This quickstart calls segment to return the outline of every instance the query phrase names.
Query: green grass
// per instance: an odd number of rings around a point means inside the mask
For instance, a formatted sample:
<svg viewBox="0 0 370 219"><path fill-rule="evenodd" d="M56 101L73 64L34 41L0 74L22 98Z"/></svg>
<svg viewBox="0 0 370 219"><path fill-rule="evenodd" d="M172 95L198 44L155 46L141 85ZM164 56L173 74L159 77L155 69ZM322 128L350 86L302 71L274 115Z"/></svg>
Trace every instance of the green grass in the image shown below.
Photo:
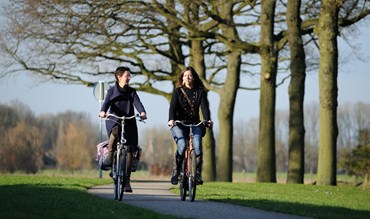
<svg viewBox="0 0 370 219"><path fill-rule="evenodd" d="M152 211L146 210L128 205L123 203L94 196L86 192L88 188L98 185L111 183L111 179L90 178L53 176L25 175L0 175L0 218L13 219L18 218L23 219L25 218L30 219L34 218L41 219L59 219L74 218L78 219L85 218L93 219L110 218L177 218L169 216L157 214Z"/></svg>
<svg viewBox="0 0 370 219"><path fill-rule="evenodd" d="M212 183L205 183L203 186L197 187L197 199L201 199L213 201L223 202L277 212L287 213L295 215L307 216L317 218L331 218L336 219L343 218L370 218L370 190L361 187L345 186L325 186L288 184L264 183L223 183L216 182Z"/></svg>
<svg viewBox="0 0 370 219"><path fill-rule="evenodd" d="M98 185L111 183L111 179L107 176L107 172L103 172L103 179L98 178L98 171L80 171L72 173L67 171L45 170L36 175L16 174L0 175L0 218L46 218L50 219L57 218L164 218L175 218L128 205L124 203L93 196L87 193L87 189ZM271 211L318 218L370 218L370 190L362 187L355 187L350 183L343 183L338 186L322 186L307 184L303 185L275 183L254 183L253 174L233 174L238 181L249 181L249 183L237 183L207 182L202 186L198 186L196 200L201 199L234 204ZM148 178L147 172L139 171L134 173L134 178ZM351 182L353 178L337 177L347 182ZM178 186L174 186L172 192L179 193ZM278 177L284 180L284 174ZM246 176L252 179L245 180Z"/></svg>

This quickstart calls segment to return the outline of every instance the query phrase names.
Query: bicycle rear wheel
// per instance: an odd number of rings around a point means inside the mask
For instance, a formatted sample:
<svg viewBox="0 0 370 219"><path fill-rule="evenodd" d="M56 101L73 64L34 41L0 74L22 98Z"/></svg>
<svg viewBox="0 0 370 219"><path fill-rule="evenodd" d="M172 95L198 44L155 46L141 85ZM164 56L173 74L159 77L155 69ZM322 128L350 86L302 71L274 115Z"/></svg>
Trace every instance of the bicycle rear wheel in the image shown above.
<svg viewBox="0 0 370 219"><path fill-rule="evenodd" d="M187 188L186 189L187 185L186 187L187 182L186 169L185 170L186 164L186 160L185 158L182 162L180 176L180 197L183 202L186 198L186 194Z"/></svg>
<svg viewBox="0 0 370 219"><path fill-rule="evenodd" d="M189 193L189 197L192 202L194 201L196 193L196 155L194 150L193 149L190 153L190 158L189 156L190 161L189 172L190 174L188 179Z"/></svg>

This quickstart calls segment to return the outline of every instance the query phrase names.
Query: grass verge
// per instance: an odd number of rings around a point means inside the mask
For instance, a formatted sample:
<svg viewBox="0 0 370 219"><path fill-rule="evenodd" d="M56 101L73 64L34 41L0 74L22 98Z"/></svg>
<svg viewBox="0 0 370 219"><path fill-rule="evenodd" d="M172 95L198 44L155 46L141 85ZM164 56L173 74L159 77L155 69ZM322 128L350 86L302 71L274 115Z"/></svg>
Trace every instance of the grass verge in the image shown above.
<svg viewBox="0 0 370 219"><path fill-rule="evenodd" d="M370 218L370 190L362 187L344 186L327 186L292 184L260 183L227 183L214 182L210 183L206 183L202 186L197 187L197 200L201 199L228 203L270 211L317 218L353 219L357 218L359 219Z"/></svg>
<svg viewBox="0 0 370 219"><path fill-rule="evenodd" d="M96 170L71 173L50 170L36 175L15 174L11 175L0 175L0 218L46 218L50 219L57 218L163 218L176 218L171 216L161 215L151 211L131 206L112 200L105 199L88 194L86 190L94 186L111 183L111 179L104 174L102 179L97 178ZM370 218L370 190L362 187L355 187L348 183L337 186L322 186L307 184L303 185L272 183L237 183L207 182L202 186L197 187L197 193L196 200L200 199L228 203L270 211L279 212L316 218L352 218L357 219ZM147 179L147 172L136 172L135 177ZM178 185L172 190L178 194Z"/></svg>
<svg viewBox="0 0 370 219"><path fill-rule="evenodd" d="M86 190L91 187L98 185L111 183L111 179L88 178L74 177L22 175L0 175L0 218L15 219L34 219L66 219L75 219L87 218L92 219L111 218L109 219L120 218L177 218L171 216L163 215L144 209L135 207L116 201L99 198L87 193Z"/></svg>

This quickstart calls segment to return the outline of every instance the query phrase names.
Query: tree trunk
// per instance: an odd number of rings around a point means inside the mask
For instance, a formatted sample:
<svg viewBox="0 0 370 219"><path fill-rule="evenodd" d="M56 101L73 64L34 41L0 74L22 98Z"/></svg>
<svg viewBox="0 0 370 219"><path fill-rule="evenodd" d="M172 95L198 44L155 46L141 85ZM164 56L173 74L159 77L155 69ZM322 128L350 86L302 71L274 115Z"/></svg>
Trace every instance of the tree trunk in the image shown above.
<svg viewBox="0 0 370 219"><path fill-rule="evenodd" d="M261 48L260 54L261 58L261 74L260 99L259 134L257 168L257 182L276 182L276 168L275 145L275 114L276 84L277 60L278 53L275 44L273 31L274 29L274 14L276 2L275 0L271 1L262 1L261 28L260 44Z"/></svg>
<svg viewBox="0 0 370 219"><path fill-rule="evenodd" d="M319 39L320 53L319 80L320 112L320 134L319 147L318 164L317 185L336 185L336 152L338 131L337 122L337 96L338 89L337 85L338 63L338 50L337 46L338 24L338 13L340 5L340 1L332 0L323 0L321 6L319 20L315 29Z"/></svg>
<svg viewBox="0 0 370 219"><path fill-rule="evenodd" d="M202 177L204 181L215 181L216 179L216 148L216 144L214 134L212 129L207 129L207 134L204 136L203 141L203 173Z"/></svg>
<svg viewBox="0 0 370 219"><path fill-rule="evenodd" d="M304 137L305 133L304 122L304 104L305 82L305 73L306 69L305 60L305 53L301 36L301 25L300 12L301 0L289 0L287 12L288 38L291 58L290 63L291 79L289 89L289 102L290 106L289 125L289 154L287 183L304 183Z"/></svg>
<svg viewBox="0 0 370 219"><path fill-rule="evenodd" d="M228 53L227 57L227 76L223 88L219 90L220 100L218 111L219 131L220 131L219 138L219 149L217 165L217 180L222 181L231 182L232 180L233 163L232 159L233 155L233 118L236 96L238 88L239 88L240 80L241 52L238 50L234 51L235 49L230 44L225 44L225 49ZM232 9L234 4L233 1L221 0L218 5L218 12L220 16L225 22L220 24L220 28L223 34L229 39L238 39L239 37L235 26L229 25L227 23L233 23L233 14Z"/></svg>
<svg viewBox="0 0 370 219"><path fill-rule="evenodd" d="M202 177L204 181L216 181L216 160L215 149L216 145L213 131L211 129L207 129L207 133L204 137L202 142L203 152L203 172ZM205 77L204 49L203 46L202 41L198 40L192 40L191 42L190 61L190 65L192 65L202 79L206 78ZM208 111L209 115L212 114ZM208 103L208 97L207 100ZM209 102L208 105L209 106Z"/></svg>
<svg viewBox="0 0 370 219"><path fill-rule="evenodd" d="M233 116L235 104L236 95L239 84L239 76L241 59L240 57L240 53L234 52L226 56L228 60L227 67L227 78L224 87L220 93L220 102L218 110L218 114L219 128L220 131L219 136L219 149L217 167L217 180L222 181L231 182L232 180L233 160L232 162L233 148Z"/></svg>

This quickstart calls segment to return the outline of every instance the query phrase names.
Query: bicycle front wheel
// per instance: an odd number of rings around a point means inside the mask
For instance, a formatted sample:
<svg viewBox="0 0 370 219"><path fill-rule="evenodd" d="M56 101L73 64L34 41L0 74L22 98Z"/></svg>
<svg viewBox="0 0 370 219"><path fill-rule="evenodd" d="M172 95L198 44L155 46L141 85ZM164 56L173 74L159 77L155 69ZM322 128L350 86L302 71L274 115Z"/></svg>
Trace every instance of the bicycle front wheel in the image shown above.
<svg viewBox="0 0 370 219"><path fill-rule="evenodd" d="M117 153L114 154L114 159L112 171L112 175L114 183L114 199L117 200L119 195L119 176L118 172L119 174L119 169L117 164L118 162L116 161L118 161L117 157Z"/></svg>
<svg viewBox="0 0 370 219"><path fill-rule="evenodd" d="M180 180L180 197L183 202L186 198L187 184L186 167L186 159L184 159L181 166L180 178L179 182Z"/></svg>
<svg viewBox="0 0 370 219"><path fill-rule="evenodd" d="M123 150L121 155L120 158L120 173L119 171L120 179L120 186L119 201L121 201L123 197L124 189L126 181L127 166L126 162L127 158L127 151L125 150Z"/></svg>
<svg viewBox="0 0 370 219"><path fill-rule="evenodd" d="M189 169L189 174L190 172L188 179L189 193L189 197L192 202L194 201L196 193L196 155L194 150L193 149L190 153L190 158L189 156L190 161Z"/></svg>

